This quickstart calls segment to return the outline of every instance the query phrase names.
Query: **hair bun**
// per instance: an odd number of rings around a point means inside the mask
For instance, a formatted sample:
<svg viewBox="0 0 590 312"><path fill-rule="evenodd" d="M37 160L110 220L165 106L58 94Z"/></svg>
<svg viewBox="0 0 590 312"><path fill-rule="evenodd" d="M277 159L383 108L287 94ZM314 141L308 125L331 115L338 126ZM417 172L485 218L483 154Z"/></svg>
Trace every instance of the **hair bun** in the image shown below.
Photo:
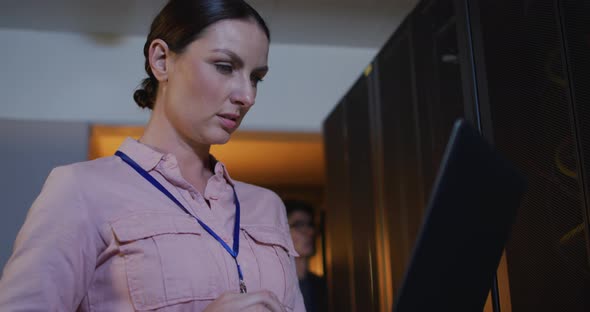
<svg viewBox="0 0 590 312"><path fill-rule="evenodd" d="M134 101L136 102L138 106L142 108L146 108L148 107L147 98L148 98L147 93L146 91L142 89L139 89L134 92L133 97Z"/></svg>
<svg viewBox="0 0 590 312"><path fill-rule="evenodd" d="M154 88L154 84L152 79L148 77L142 81L141 87L134 92L133 97L134 101L136 102L139 107L153 109L155 97L156 88Z"/></svg>

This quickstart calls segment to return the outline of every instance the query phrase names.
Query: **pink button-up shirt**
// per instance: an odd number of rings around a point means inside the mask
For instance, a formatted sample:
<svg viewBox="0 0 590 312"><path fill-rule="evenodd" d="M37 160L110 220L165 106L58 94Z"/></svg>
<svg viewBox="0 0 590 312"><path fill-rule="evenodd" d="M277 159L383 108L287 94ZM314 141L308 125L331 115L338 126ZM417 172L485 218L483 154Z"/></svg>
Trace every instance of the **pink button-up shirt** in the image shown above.
<svg viewBox="0 0 590 312"><path fill-rule="evenodd" d="M53 169L41 193L32 206L16 240L13 254L6 265L0 283L0 311L131 311L136 310L181 311L200 311L226 291L239 292L239 283L235 261L230 254L192 218L118 157L113 156ZM228 245L232 247L235 210L232 185L236 190L241 207L240 249L238 259L249 291L264 289L273 291L288 311L305 311L295 269L294 259L296 255L289 232L285 209L280 198L270 190L231 180L222 162L218 161L202 195L182 177L174 155L160 153L132 139L127 139L119 148L156 179L186 207L188 211L211 227Z"/></svg>

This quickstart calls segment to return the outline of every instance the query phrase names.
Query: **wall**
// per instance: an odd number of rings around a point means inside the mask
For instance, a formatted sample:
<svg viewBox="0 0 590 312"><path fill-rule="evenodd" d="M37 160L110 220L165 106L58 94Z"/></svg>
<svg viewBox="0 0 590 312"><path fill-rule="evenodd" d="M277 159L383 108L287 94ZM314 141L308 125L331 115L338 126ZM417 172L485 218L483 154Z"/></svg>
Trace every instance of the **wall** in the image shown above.
<svg viewBox="0 0 590 312"><path fill-rule="evenodd" d="M2 205L0 209L0 271L12 252L12 248L15 237L23 222L29 208L38 195L47 176L52 168L62 165L86 159L89 133L87 124L77 122L51 122L6 120L0 118L0 162L3 166L0 178L0 195Z"/></svg>
<svg viewBox="0 0 590 312"><path fill-rule="evenodd" d="M28 30L0 29L0 41L8 48L0 49L0 58L4 64L0 78L0 118L43 120L56 120L119 124L141 124L148 120L148 113L136 107L132 99L132 92L144 77L142 49L145 40L143 36L105 36L76 33L45 32ZM257 103L244 122L242 129L300 131L320 132L321 122L339 99L352 84L356 76L369 62L376 52L375 48L276 43L271 45L269 64L271 71L260 87Z"/></svg>

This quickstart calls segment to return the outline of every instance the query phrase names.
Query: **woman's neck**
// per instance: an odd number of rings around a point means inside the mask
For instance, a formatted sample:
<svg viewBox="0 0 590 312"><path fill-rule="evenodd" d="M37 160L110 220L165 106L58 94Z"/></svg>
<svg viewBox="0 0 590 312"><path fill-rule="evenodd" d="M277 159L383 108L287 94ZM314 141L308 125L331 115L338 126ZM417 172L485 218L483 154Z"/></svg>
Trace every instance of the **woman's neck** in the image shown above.
<svg viewBox="0 0 590 312"><path fill-rule="evenodd" d="M208 180L213 174L213 170L210 166L210 145L197 144L196 142L189 142L179 134L167 120L154 112L148 124L140 141L160 152L173 154L177 160L179 168L184 179L188 181L198 191L203 194Z"/></svg>

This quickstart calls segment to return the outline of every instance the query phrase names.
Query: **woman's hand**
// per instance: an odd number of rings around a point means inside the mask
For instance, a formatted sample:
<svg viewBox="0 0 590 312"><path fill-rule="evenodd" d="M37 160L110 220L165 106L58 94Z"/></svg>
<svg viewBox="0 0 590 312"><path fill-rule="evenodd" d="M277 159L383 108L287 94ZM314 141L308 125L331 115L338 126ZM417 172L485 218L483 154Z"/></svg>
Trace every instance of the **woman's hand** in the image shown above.
<svg viewBox="0 0 590 312"><path fill-rule="evenodd" d="M243 294L244 293L237 293L227 292L223 294L210 304L203 312L232 311L239 311L250 310L250 309L258 311L262 308L266 308L261 311L282 312L286 312L281 303L272 291L264 290Z"/></svg>

